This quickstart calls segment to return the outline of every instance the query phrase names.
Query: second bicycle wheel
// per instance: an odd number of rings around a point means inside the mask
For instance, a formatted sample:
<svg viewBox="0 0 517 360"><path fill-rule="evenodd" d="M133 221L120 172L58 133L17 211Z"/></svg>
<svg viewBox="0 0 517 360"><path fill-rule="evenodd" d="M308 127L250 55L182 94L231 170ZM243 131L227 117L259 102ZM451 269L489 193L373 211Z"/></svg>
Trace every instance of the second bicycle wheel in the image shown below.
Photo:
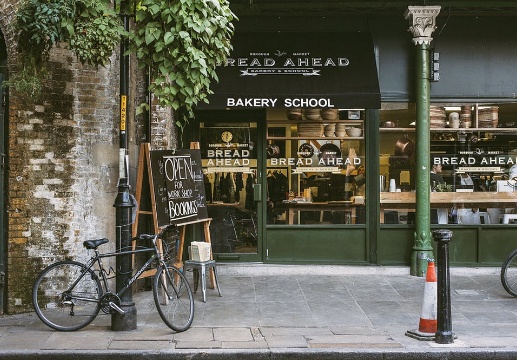
<svg viewBox="0 0 517 360"><path fill-rule="evenodd" d="M100 298L102 294L101 284L97 276L83 264L73 261L62 261L50 265L41 272L33 286L33 305L38 316L45 324L54 329L62 331L71 331L80 329L89 324L97 315L100 309Z"/></svg>
<svg viewBox="0 0 517 360"><path fill-rule="evenodd" d="M160 316L167 326L176 331L181 332L187 330L190 326L194 317L194 301L192 292L188 282L184 275L175 267L169 266L166 268L160 266L154 278L153 291L155 303Z"/></svg>
<svg viewBox="0 0 517 360"><path fill-rule="evenodd" d="M514 296L517 296L517 250L514 250L508 257L503 264L501 270L501 281L503 286L508 293Z"/></svg>

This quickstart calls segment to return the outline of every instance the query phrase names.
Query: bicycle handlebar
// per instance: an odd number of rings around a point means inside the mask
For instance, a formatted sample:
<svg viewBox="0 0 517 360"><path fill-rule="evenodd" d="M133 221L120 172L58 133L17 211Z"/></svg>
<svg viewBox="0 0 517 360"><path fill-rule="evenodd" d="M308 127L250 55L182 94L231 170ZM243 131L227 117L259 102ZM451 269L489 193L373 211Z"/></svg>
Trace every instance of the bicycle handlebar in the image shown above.
<svg viewBox="0 0 517 360"><path fill-rule="evenodd" d="M158 237L161 238L162 238L164 233L168 231L170 229L176 227L176 225L168 225L164 227L163 227L158 234L140 234L136 237L133 238L133 240L152 240Z"/></svg>

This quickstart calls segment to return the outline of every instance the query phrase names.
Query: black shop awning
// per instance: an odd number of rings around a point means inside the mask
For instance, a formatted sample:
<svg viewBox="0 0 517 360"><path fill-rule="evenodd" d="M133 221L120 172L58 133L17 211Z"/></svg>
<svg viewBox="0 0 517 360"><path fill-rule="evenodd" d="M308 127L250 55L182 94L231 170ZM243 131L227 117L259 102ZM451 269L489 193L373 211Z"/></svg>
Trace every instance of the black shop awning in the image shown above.
<svg viewBox="0 0 517 360"><path fill-rule="evenodd" d="M209 96L209 104L199 104L199 109L250 108L328 107L343 108L380 108L380 93L372 39L368 33L236 33L232 40L233 50L225 66L221 66L217 72L220 81L212 86L214 94Z"/></svg>

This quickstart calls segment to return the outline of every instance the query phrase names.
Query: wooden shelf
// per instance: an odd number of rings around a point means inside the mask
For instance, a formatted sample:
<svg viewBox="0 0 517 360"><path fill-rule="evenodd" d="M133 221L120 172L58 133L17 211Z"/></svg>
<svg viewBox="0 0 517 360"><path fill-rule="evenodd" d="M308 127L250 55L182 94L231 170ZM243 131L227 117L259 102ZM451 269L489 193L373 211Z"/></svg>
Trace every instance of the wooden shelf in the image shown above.
<svg viewBox="0 0 517 360"><path fill-rule="evenodd" d="M293 124L306 123L304 124L311 123L345 123L353 125L358 125L362 124L365 120L350 120L346 119L326 120L321 119L319 120L292 120L283 119L279 120L268 120L268 124Z"/></svg>
<svg viewBox="0 0 517 360"><path fill-rule="evenodd" d="M510 133L517 132L517 128L430 128L430 132L468 132L466 133L475 132L480 132L501 133ZM379 128L381 132L415 132L415 127L409 128L384 128Z"/></svg>
<svg viewBox="0 0 517 360"><path fill-rule="evenodd" d="M350 136L344 137L318 137L298 136L294 136L292 137L267 137L267 140L362 140L365 138L363 137L348 137Z"/></svg>

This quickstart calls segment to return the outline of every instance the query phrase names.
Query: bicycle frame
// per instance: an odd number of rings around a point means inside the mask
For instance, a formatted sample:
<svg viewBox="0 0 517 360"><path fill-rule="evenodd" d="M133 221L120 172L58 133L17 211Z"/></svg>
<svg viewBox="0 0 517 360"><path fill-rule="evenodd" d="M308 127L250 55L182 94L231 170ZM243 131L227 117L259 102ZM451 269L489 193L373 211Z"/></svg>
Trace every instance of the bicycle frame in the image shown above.
<svg viewBox="0 0 517 360"><path fill-rule="evenodd" d="M125 251L113 252L101 254L98 249L94 249L95 255L89 259L85 266L85 270L70 287L69 291L74 288L90 269L94 273L99 272L102 283L105 293L111 292L108 282L108 278L105 271L102 263L102 259L105 258L148 252L154 252L144 265L139 269L123 288L114 295L119 297L126 292L145 270L149 268L152 263L157 259L159 264L163 264L163 260L160 258L160 254L156 245L156 241L157 235L152 239L153 243L153 247L151 248L138 249ZM92 269L97 262L98 266L98 270ZM80 300L91 301L91 299L82 299Z"/></svg>

